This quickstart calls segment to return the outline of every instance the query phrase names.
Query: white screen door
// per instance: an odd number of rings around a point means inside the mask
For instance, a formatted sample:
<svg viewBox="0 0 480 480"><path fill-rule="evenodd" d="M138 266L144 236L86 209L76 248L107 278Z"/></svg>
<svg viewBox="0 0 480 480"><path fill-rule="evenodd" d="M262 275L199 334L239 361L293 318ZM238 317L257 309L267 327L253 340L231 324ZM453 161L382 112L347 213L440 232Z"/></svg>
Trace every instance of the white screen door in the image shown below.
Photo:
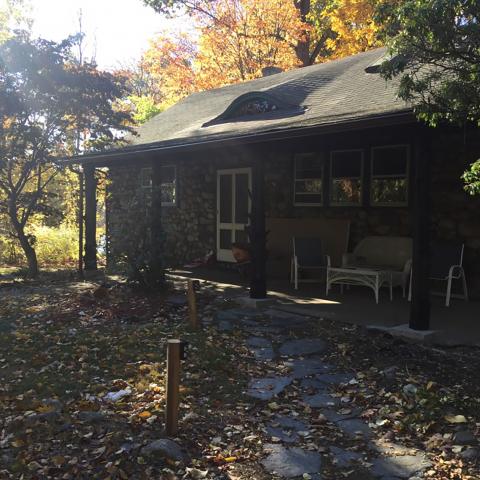
<svg viewBox="0 0 480 480"><path fill-rule="evenodd" d="M248 243L249 239L245 227L249 222L249 216L251 205L251 201L249 193L251 190L251 168L221 170L217 171L217 259L220 261L231 262L235 261L231 251L231 247L232 243L237 242Z"/></svg>

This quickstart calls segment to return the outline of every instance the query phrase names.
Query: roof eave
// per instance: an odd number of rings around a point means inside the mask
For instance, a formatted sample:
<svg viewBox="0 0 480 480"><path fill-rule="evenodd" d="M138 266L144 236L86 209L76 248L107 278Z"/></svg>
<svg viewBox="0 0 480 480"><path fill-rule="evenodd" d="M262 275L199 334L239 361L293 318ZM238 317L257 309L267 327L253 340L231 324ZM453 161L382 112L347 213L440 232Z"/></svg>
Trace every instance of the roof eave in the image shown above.
<svg viewBox="0 0 480 480"><path fill-rule="evenodd" d="M55 160L67 165L78 164L101 166L108 166L115 162L132 159L137 156L155 153L160 154L168 154L186 152L210 147L214 148L230 146L236 146L247 143L259 143L268 141L333 133L370 128L403 124L417 123L411 108L402 110L340 121L335 121L318 125L282 128L238 135L205 138L196 140L181 139L176 143L156 142L145 144L128 146L123 148L59 159Z"/></svg>

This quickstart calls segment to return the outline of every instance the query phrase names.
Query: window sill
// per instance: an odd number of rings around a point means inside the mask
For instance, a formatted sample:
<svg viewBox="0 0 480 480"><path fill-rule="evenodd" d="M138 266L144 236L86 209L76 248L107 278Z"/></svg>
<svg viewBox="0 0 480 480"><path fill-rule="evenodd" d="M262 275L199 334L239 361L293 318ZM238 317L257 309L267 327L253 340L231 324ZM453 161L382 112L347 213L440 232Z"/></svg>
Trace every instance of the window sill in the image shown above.
<svg viewBox="0 0 480 480"><path fill-rule="evenodd" d="M330 203L329 206L332 207L353 207L360 208L364 207L363 204L355 203Z"/></svg>
<svg viewBox="0 0 480 480"><path fill-rule="evenodd" d="M409 206L408 203L370 203L370 207L373 208L405 208Z"/></svg>
<svg viewBox="0 0 480 480"><path fill-rule="evenodd" d="M293 205L295 206L293 207L322 207L325 205L322 203L299 203L295 202Z"/></svg>

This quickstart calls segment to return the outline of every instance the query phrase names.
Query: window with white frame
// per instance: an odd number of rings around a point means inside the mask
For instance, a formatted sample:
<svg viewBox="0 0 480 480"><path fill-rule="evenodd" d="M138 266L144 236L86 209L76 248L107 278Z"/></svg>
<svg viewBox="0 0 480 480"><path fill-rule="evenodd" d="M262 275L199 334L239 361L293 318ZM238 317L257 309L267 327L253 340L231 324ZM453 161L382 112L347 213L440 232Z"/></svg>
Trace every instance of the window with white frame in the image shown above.
<svg viewBox="0 0 480 480"><path fill-rule="evenodd" d="M150 168L142 168L140 172L140 183L142 188L150 189L152 186L152 169Z"/></svg>
<svg viewBox="0 0 480 480"><path fill-rule="evenodd" d="M406 205L408 202L408 179L409 157L409 149L408 145L392 145L392 146L372 147L371 170L371 204L379 206L391 206Z"/></svg>
<svg viewBox="0 0 480 480"><path fill-rule="evenodd" d="M304 206L314 206L323 204L323 190L324 160L323 155L316 153L302 153L295 155L294 168L294 201L295 205Z"/></svg>
<svg viewBox="0 0 480 480"><path fill-rule="evenodd" d="M161 169L160 176L161 174L161 197L162 205L167 206L172 206L176 205L176 165L166 165L160 167ZM140 174L140 181L142 188L151 189L152 187L152 168L142 168Z"/></svg>
<svg viewBox="0 0 480 480"><path fill-rule="evenodd" d="M363 184L362 180L364 155L363 150L340 150L331 152L331 173L330 196L330 203L335 206L348 205L356 206L362 204L362 194Z"/></svg>
<svg viewBox="0 0 480 480"><path fill-rule="evenodd" d="M161 166L161 193L162 205L176 205L176 168L173 164L168 166Z"/></svg>

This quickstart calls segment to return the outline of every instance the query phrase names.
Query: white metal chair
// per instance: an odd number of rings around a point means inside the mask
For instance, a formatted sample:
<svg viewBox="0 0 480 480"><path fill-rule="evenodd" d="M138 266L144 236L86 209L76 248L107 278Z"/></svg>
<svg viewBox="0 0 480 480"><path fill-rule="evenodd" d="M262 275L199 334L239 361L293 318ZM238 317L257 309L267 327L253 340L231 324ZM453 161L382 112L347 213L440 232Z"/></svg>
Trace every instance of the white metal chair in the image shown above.
<svg viewBox="0 0 480 480"><path fill-rule="evenodd" d="M330 257L324 254L321 239L317 238L307 238L293 237L293 254L291 264L291 283L294 283L295 289L298 290L298 283L303 282L316 282L323 281L324 276L317 278L299 279L302 270L309 271L319 271L326 272L326 268L330 266Z"/></svg>
<svg viewBox="0 0 480 480"><path fill-rule="evenodd" d="M450 300L452 297L457 298L461 298L468 302L468 292L466 279L463 264L464 244L440 243L436 243L432 245L431 252L430 275L428 279L438 281L446 281L447 283L445 306L450 306ZM452 294L452 284L453 280L462 280L463 295ZM410 284L408 300L411 301L412 291L412 275L410 275Z"/></svg>

